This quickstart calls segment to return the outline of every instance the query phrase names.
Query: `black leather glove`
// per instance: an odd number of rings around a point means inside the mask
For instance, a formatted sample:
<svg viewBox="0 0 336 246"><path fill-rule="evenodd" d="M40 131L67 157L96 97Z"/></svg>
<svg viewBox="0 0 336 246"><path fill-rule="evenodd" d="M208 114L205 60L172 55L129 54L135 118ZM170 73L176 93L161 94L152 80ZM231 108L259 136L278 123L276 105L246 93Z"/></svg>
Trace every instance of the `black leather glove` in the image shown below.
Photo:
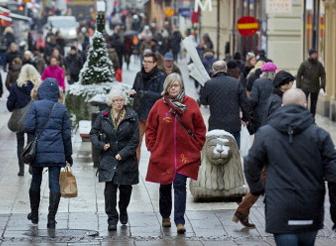
<svg viewBox="0 0 336 246"><path fill-rule="evenodd" d="M71 168L73 164L73 160L71 156L70 156L66 158L66 162L70 164Z"/></svg>

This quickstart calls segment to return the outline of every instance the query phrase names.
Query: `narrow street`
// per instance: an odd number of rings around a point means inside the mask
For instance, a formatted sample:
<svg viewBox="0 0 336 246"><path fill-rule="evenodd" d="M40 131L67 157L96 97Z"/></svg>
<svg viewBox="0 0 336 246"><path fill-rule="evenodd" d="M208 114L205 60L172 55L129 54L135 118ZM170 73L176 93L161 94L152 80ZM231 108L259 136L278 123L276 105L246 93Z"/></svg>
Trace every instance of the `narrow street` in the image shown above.
<svg viewBox="0 0 336 246"><path fill-rule="evenodd" d="M240 224L236 224L231 221L234 209L238 206L234 203L194 203L188 190L186 220L186 236L176 236L176 228L165 229L161 228L161 218L158 212L158 185L145 182L144 178L146 171L149 155L143 144L140 166L140 183L133 187L132 199L129 208L129 225L125 227L118 226L118 230L114 232L107 232L107 217L104 210L104 184L98 183L95 169L90 157L91 147L90 143L82 142L78 134L73 132L74 160L73 170L78 182L79 194L77 198L69 199L62 198L57 215L57 229L55 235L48 235L46 228L46 219L48 207L48 191L47 172L43 174L42 197L40 208L40 221L38 229L32 228L26 217L29 210L29 202L28 193L31 177L26 169L25 177L17 177L16 139L14 134L7 129L7 122L10 115L7 111L5 103L7 94L0 101L0 201L0 245L95 245L210 245L246 245L250 246L275 245L272 235L265 233L264 208L261 200L252 210L251 221L256 224L257 229L251 230L244 229ZM324 246L335 245L336 235L331 229L332 225L328 210L330 204L326 202L325 228L319 232L317 245ZM197 95L192 82L186 75L186 65L183 60L179 65L183 72L188 95L195 97ZM132 84L136 73L139 69L139 62L133 63L129 71L124 70L124 83ZM334 142L336 139L336 125L325 118L317 117L317 123L332 133ZM206 120L209 114L206 108L202 108L203 115Z"/></svg>

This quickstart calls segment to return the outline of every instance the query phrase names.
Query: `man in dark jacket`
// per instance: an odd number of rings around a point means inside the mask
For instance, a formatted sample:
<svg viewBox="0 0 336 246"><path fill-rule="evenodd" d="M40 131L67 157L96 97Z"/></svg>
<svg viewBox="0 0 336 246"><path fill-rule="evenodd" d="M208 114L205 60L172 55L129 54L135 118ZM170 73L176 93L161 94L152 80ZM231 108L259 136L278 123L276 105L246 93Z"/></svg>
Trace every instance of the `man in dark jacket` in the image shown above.
<svg viewBox="0 0 336 246"><path fill-rule="evenodd" d="M165 74L157 68L157 57L153 52L149 52L144 54L143 62L143 66L140 72L138 72L134 80L133 89L129 94L134 97L134 109L138 115L139 119L139 135L140 135L138 148L137 149L137 156L138 162L140 159L140 153L142 140L145 130L146 122L149 112L154 104L161 96L163 89L163 85L165 78Z"/></svg>
<svg viewBox="0 0 336 246"><path fill-rule="evenodd" d="M252 194L259 195L265 192L266 232L274 234L277 246L288 245L313 245L318 231L323 228L324 212L325 180L331 184L336 184L336 150L329 134L324 130L315 125L313 117L307 110L306 95L299 89L290 89L283 95L283 107L273 114L267 124L256 133L255 140L245 160L245 175ZM268 169L265 182L265 187L260 177L261 172L264 168ZM334 206L335 201L331 200L331 204Z"/></svg>
<svg viewBox="0 0 336 246"><path fill-rule="evenodd" d="M297 88L301 88L305 93L308 101L310 95L310 111L315 118L316 108L317 102L320 89L325 91L326 79L326 75L325 70L321 62L318 61L318 54L316 50L312 49L309 52L309 58L300 65L297 75L296 84L297 82Z"/></svg>
<svg viewBox="0 0 336 246"><path fill-rule="evenodd" d="M240 135L241 125L240 110L243 110L243 119L246 120L249 118L249 106L245 92L241 84L238 80L226 75L227 69L225 61L216 61L213 65L214 75L212 79L205 83L204 87L202 87L200 94L200 100L201 104L210 106L209 130L220 129L227 131L235 137L238 145L240 144Z"/></svg>
<svg viewBox="0 0 336 246"><path fill-rule="evenodd" d="M80 54L75 46L72 46L70 49L69 54L66 56L65 61L65 65L67 73L69 77L69 81L68 79L69 84L71 84L77 82L79 79L79 74L81 70L84 63L83 58L82 60L82 55Z"/></svg>

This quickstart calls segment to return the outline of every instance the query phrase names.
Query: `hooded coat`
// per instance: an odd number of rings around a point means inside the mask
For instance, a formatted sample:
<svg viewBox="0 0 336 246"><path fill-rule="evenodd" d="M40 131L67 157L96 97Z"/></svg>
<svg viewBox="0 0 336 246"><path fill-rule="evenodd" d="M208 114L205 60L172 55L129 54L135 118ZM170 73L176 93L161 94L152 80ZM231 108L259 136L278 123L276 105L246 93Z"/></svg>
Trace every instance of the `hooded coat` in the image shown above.
<svg viewBox="0 0 336 246"><path fill-rule="evenodd" d="M163 184L171 184L175 177L176 173L189 177L195 180L197 180L200 163L201 152L205 139L206 128L198 105L196 101L186 95L182 103L188 107L179 120L178 118L170 113L170 109L163 99L157 101L150 112L147 122L146 131L146 144L147 148L151 153L147 173L146 180L152 182ZM193 136L189 135L186 131L191 131Z"/></svg>
<svg viewBox="0 0 336 246"><path fill-rule="evenodd" d="M124 118L116 129L115 126L114 128L110 114L111 109L109 108L99 114L90 132L91 140L94 146L101 151L101 156L99 170L99 182L109 182L113 181L115 184L122 185L130 185L137 184L139 181L138 163L136 157L136 149L139 142L138 120L135 112L131 109L126 109L126 113ZM111 147L106 151L104 151L104 144L110 143ZM123 159L119 162L115 157L118 153Z"/></svg>
<svg viewBox="0 0 336 246"><path fill-rule="evenodd" d="M245 161L245 171L246 179L249 185L251 193L257 195L263 193L265 188L265 201L266 231L269 233L294 233L318 230L323 227L324 211L325 180L334 183L336 180L336 150L329 134L324 130L315 125L313 117L308 110L303 107L296 105L289 105L281 108L272 115L267 125L260 128L256 134L254 142ZM267 174L265 183L265 187L261 181L260 174L263 168L266 168Z"/></svg>
<svg viewBox="0 0 336 246"><path fill-rule="evenodd" d="M50 78L45 80L39 87L37 92L38 100L34 101L29 111L26 116L24 125L25 131L34 135L39 134L36 150L36 157L34 162L32 165L36 167L45 167L56 166L60 167L65 166L66 161L72 162L71 156L72 154L71 131L68 113L66 108L63 104L58 103L59 93L59 89L56 81Z"/></svg>

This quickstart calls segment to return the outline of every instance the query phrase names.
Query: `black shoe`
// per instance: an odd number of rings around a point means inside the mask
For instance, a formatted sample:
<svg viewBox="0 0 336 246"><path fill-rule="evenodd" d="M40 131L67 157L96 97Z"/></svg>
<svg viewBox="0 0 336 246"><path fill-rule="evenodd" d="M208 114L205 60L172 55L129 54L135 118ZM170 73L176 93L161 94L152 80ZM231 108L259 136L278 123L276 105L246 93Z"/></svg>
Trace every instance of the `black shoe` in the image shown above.
<svg viewBox="0 0 336 246"><path fill-rule="evenodd" d="M37 225L38 223L38 218L34 217L32 214L33 213L29 213L27 216L27 219L31 221L33 225Z"/></svg>
<svg viewBox="0 0 336 246"><path fill-rule="evenodd" d="M120 221L122 225L126 225L128 222L128 216L127 212L125 213L120 213Z"/></svg>
<svg viewBox="0 0 336 246"><path fill-rule="evenodd" d="M117 225L115 224L109 224L108 227L108 231L116 231L117 229Z"/></svg>
<svg viewBox="0 0 336 246"><path fill-rule="evenodd" d="M37 225L38 223L39 218L38 217L38 212L40 200L40 192L38 191L33 191L29 190L29 194L30 202L31 212L28 214L27 219L31 221L34 224L32 225Z"/></svg>
<svg viewBox="0 0 336 246"><path fill-rule="evenodd" d="M56 224L55 217L57 212L60 199L60 193L50 193L49 200L49 208L48 219L47 228L50 229L55 229Z"/></svg>
<svg viewBox="0 0 336 246"><path fill-rule="evenodd" d="M17 175L20 177L24 176L24 172L23 171L19 171Z"/></svg>

